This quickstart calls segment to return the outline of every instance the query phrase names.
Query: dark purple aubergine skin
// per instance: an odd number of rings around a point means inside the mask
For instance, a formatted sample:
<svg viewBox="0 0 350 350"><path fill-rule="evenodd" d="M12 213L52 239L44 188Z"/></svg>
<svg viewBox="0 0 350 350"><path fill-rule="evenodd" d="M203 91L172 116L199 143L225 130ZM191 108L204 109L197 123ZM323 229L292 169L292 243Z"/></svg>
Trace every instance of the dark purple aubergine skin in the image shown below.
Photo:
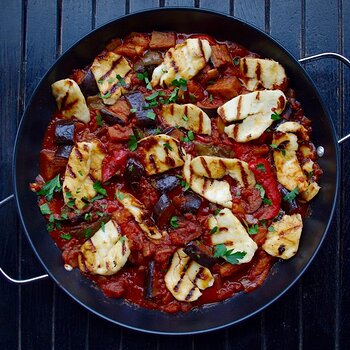
<svg viewBox="0 0 350 350"><path fill-rule="evenodd" d="M210 267L214 265L216 263L220 262L220 258L215 258L207 253L208 252L205 252L197 246L194 242L190 242L184 249L184 252L192 259L201 265L206 267Z"/></svg>
<svg viewBox="0 0 350 350"><path fill-rule="evenodd" d="M136 110L135 111L134 114L136 121L136 125L140 127L152 127L156 125L156 120L151 119L147 117L147 112L151 110L145 110L144 108L145 104L146 104L142 93L138 92L137 92L126 95L125 96L132 109Z"/></svg>
<svg viewBox="0 0 350 350"><path fill-rule="evenodd" d="M289 192L286 188L279 184L278 187L282 197L282 201L281 206L282 210L288 215L290 215L294 213L298 208L298 205L295 199L293 199L289 201L283 200L283 197L289 193Z"/></svg>
<svg viewBox="0 0 350 350"><path fill-rule="evenodd" d="M151 300L154 298L154 292L153 288L154 284L154 261L152 260L150 260L147 267L147 272L145 282L145 290L144 295L146 299Z"/></svg>
<svg viewBox="0 0 350 350"><path fill-rule="evenodd" d="M73 145L60 145L57 150L55 154L55 156L64 158L68 159L73 148Z"/></svg>
<svg viewBox="0 0 350 350"><path fill-rule="evenodd" d="M189 212L193 214L196 214L198 211L202 203L202 202L201 198L197 195L193 193L190 192L186 193L186 192L182 195L184 196L184 200L179 207L179 208L183 213L187 213Z"/></svg>
<svg viewBox="0 0 350 350"><path fill-rule="evenodd" d="M121 125L125 125L125 120L121 117L106 108L102 108L100 111L102 118L107 124L112 125L118 124Z"/></svg>
<svg viewBox="0 0 350 350"><path fill-rule="evenodd" d="M139 182L141 178L144 174L145 173L143 165L133 158L129 158L127 162L125 167L124 174L124 179L134 192L136 192L138 188Z"/></svg>
<svg viewBox="0 0 350 350"><path fill-rule="evenodd" d="M159 199L155 206L154 205L153 215L156 220L156 221L160 227L164 227L164 226L168 225L169 221L171 217L175 212L175 207L174 207L172 202L166 194L164 193Z"/></svg>
<svg viewBox="0 0 350 350"><path fill-rule="evenodd" d="M61 145L73 145L74 143L74 139L75 127L74 123L70 122L62 121L58 121L55 126L54 139L55 143Z"/></svg>
<svg viewBox="0 0 350 350"><path fill-rule="evenodd" d="M86 74L83 81L81 82L80 87L81 90L84 96L86 97L95 95L99 93L98 87L94 76L90 69L89 69Z"/></svg>
<svg viewBox="0 0 350 350"><path fill-rule="evenodd" d="M155 188L162 194L170 191L180 184L180 180L176 176L172 175L163 174L152 179L152 183Z"/></svg>

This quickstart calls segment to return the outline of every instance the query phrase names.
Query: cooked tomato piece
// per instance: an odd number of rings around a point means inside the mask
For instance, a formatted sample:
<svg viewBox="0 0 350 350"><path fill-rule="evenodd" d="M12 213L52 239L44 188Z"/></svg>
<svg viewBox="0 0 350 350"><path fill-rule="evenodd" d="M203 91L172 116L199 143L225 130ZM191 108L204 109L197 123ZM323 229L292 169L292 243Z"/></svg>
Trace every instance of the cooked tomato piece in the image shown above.
<svg viewBox="0 0 350 350"><path fill-rule="evenodd" d="M133 135L133 131L131 127L129 126L122 126L117 124L110 127L108 127L108 136L110 140L116 142L121 141L125 141L129 140L130 136Z"/></svg>
<svg viewBox="0 0 350 350"><path fill-rule="evenodd" d="M228 49L226 44L220 44L218 45L212 45L211 47L212 51L211 55L211 59L215 67L219 68L220 67L224 65L231 64L232 64L232 60Z"/></svg>
<svg viewBox="0 0 350 350"><path fill-rule="evenodd" d="M111 154L105 157L102 163L102 182L106 182L107 181L116 174L116 172L124 166L127 160L129 155L129 151L124 149L119 149L121 150L113 150Z"/></svg>
<svg viewBox="0 0 350 350"><path fill-rule="evenodd" d="M173 32L165 32L153 31L151 36L151 40L149 45L151 49L156 49L163 50L167 49L176 45L176 34Z"/></svg>
<svg viewBox="0 0 350 350"><path fill-rule="evenodd" d="M232 76L234 77L225 77L221 78L212 84L207 87L207 91L215 96L219 96L224 98L226 99L230 99L237 96L241 93L242 89L242 87L240 81L236 78L238 77Z"/></svg>

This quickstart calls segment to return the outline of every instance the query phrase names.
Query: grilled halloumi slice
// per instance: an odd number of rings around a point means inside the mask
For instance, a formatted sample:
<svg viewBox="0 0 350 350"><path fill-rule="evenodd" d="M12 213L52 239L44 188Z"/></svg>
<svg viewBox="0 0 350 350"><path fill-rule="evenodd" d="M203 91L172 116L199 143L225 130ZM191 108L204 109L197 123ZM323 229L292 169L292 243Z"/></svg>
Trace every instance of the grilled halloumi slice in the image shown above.
<svg viewBox="0 0 350 350"><path fill-rule="evenodd" d="M302 218L300 214L295 214L291 215L284 215L280 221L273 223L270 227L274 228L269 230L266 240L262 247L267 253L273 256L278 257L284 259L288 259L294 256L297 252L299 245L300 238L303 226Z"/></svg>
<svg viewBox="0 0 350 350"><path fill-rule="evenodd" d="M290 191L294 190L297 187L300 193L306 190L308 186L308 178L304 173L299 163L296 152L298 148L297 136L288 130L301 132L306 134L304 127L297 123L293 122L287 122L282 124L276 129L277 133L273 137L273 144L277 146L283 143L284 145L284 153L277 149L273 152L275 166L276 168L278 181L286 188Z"/></svg>
<svg viewBox="0 0 350 350"><path fill-rule="evenodd" d="M195 174L209 178L216 179L222 178L223 176L228 175L235 179L241 187L254 187L256 182L254 175L249 168L247 163L241 160L234 158L226 158L211 156L198 156L191 160L191 168Z"/></svg>
<svg viewBox="0 0 350 350"><path fill-rule="evenodd" d="M90 120L90 113L86 103L85 97L83 95L78 84L74 80L70 79L64 79L56 82L51 85L52 93L56 101L58 108L64 117L68 119L74 117L83 122L87 124Z"/></svg>
<svg viewBox="0 0 350 350"><path fill-rule="evenodd" d="M181 78L188 80L195 76L207 63L211 55L211 48L209 43L207 40L196 38L188 39L172 48L169 49L165 54L163 63L154 69L152 76L151 84L154 87L158 85L164 87L164 85L169 86L173 80Z"/></svg>
<svg viewBox="0 0 350 350"><path fill-rule="evenodd" d="M167 125L177 127L181 127L199 134L204 134L211 135L211 123L210 119L206 113L195 105L191 104L178 105L180 104L169 104L167 105L163 105L161 115L163 119Z"/></svg>
<svg viewBox="0 0 350 350"><path fill-rule="evenodd" d="M138 153L143 161L144 166L146 171L148 175L152 175L162 173L170 169L178 167L184 165L184 159L185 151L182 149L178 140L165 134L161 134L159 135L151 136L141 139L138 143Z"/></svg>
<svg viewBox="0 0 350 350"><path fill-rule="evenodd" d="M257 249L257 245L251 238L244 227L234 214L229 209L225 208L220 211L218 215L210 217L208 221L209 230L213 230L217 226L216 232L211 235L211 243L215 246L220 244L224 244L228 250L232 250L232 254L238 252L246 252L245 256L239 260L238 264L250 262L254 255Z"/></svg>
<svg viewBox="0 0 350 350"><path fill-rule="evenodd" d="M72 148L66 168L63 186L63 190L64 200L66 204L71 200L75 200L75 205L78 209L82 209L86 204L83 199L91 200L97 194L94 188L93 189L94 180L100 181L102 176L101 172L102 164L105 154L100 144L96 141L90 142L79 142Z"/></svg>
<svg viewBox="0 0 350 350"><path fill-rule="evenodd" d="M218 108L218 113L226 122L239 121L243 122L226 126L224 130L227 135L238 142L247 142L259 138L263 133L275 121L270 117L274 113L282 113L286 104L286 98L283 92L279 90L266 90L262 91L258 91L238 96L225 103L224 105Z"/></svg>
<svg viewBox="0 0 350 350"><path fill-rule="evenodd" d="M130 253L128 238L120 234L118 225L111 220L102 227L89 239L81 246L80 253L78 257L78 261L80 270L87 273L101 275L112 275L118 272L126 263Z"/></svg>
<svg viewBox="0 0 350 350"><path fill-rule="evenodd" d="M209 269L192 260L181 248L174 253L171 264L168 271L165 276L165 282L168 289L177 300L182 301L191 302L197 300L202 294L200 290L203 290L213 285L214 279Z"/></svg>
<svg viewBox="0 0 350 350"><path fill-rule="evenodd" d="M149 218L147 221L147 210L144 205L133 196L131 194L117 190L116 197L120 203L125 207L134 218L139 225L143 232L145 232L148 238L156 240L161 239L167 232L161 232L154 224Z"/></svg>
<svg viewBox="0 0 350 350"><path fill-rule="evenodd" d="M260 85L267 89L272 89L281 88L285 83L287 79L285 71L282 65L274 60L249 57L245 57L240 60L240 69L243 74L246 78L245 85L248 90L253 91L257 89Z"/></svg>
<svg viewBox="0 0 350 350"><path fill-rule="evenodd" d="M300 194L301 198L306 201L309 201L315 197L318 193L321 188L315 181L311 181L308 185L306 189L302 192Z"/></svg>
<svg viewBox="0 0 350 350"><path fill-rule="evenodd" d="M123 85L128 85L131 80L131 74L132 69L125 57L122 56L113 52L107 52L96 57L91 67L91 70L95 78L99 90L104 103L109 105L114 104L125 90Z"/></svg>

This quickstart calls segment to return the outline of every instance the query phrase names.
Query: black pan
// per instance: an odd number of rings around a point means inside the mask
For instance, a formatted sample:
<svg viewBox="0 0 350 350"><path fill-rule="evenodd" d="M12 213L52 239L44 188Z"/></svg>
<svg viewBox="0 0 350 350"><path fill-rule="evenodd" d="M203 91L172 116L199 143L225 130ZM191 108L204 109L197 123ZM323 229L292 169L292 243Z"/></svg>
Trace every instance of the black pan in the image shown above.
<svg viewBox="0 0 350 350"><path fill-rule="evenodd" d="M294 57L274 40L260 30L237 19L217 13L195 9L166 8L141 12L126 16L109 23L91 32L60 57L39 83L23 115L17 135L13 159L13 173L14 193L20 218L28 239L39 260L53 280L67 293L80 304L94 313L114 323L133 329L151 333L174 334L191 334L211 331L235 324L259 312L278 298L292 286L303 273L315 256L325 236L332 218L337 196L339 183L339 155L334 127L318 92L311 79ZM319 161L324 173L321 180L322 189L312 204L313 216L306 220L299 250L296 256L290 260L275 264L266 281L260 288L248 294L242 293L226 301L199 308L184 314L172 315L137 307L119 299L106 298L97 288L76 269L70 272L66 271L63 265L60 252L47 232L45 221L37 207L37 196L29 190L29 183L33 181L39 172L39 153L46 128L56 107L51 94L50 85L55 81L69 76L73 68L86 66L112 37L122 37L133 31L149 32L153 30L169 30L191 33L207 33L219 40L229 40L237 42L251 50L280 62L285 68L290 81L290 85L296 89L298 98L302 103L307 116L313 120L313 140L316 146L324 146L325 154Z"/></svg>

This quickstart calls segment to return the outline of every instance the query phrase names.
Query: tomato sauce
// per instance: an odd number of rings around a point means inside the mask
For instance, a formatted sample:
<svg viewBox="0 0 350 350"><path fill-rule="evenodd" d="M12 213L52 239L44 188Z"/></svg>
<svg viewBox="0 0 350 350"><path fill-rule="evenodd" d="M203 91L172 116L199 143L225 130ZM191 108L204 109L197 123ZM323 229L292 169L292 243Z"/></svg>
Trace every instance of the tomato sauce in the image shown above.
<svg viewBox="0 0 350 350"><path fill-rule="evenodd" d="M216 113L216 109L228 100L225 85L220 91L212 87L212 80L231 78L237 79L236 91L230 91L234 96L247 92L241 83L244 78L236 61L245 56L258 57L258 55L233 42L218 42L212 37L202 34L176 34L177 44L190 37L205 39L216 49L217 68L209 61L201 72L187 82L187 89L178 89L178 103L194 103L211 115L212 132L211 136L195 134L192 140L182 142L183 149L193 156L205 154L237 158L247 163L271 200L271 205L263 204L257 188L240 189L235 180L228 176L224 178L229 183L233 199L232 212L247 226L247 218L258 224L257 232L250 236L259 246L252 260L248 264L234 265L222 259L214 264L211 269L214 279L213 286L202 291L202 295L197 301L190 303L176 300L165 285L164 279L174 252L192 241L210 250L210 234L206 228L209 219L221 207L202 198L193 200L201 203L194 211L184 212L185 196L192 193L183 182L181 169L177 168L168 171L167 175L175 177L179 180L166 194L173 205L159 215L159 226L168 232L160 241L152 241L144 233L134 218L117 200L116 193L122 190L134 194L145 207L151 220L156 220L153 211L162 194L152 176L141 175L134 183L124 177L130 157L140 162L138 151L130 146L130 135L135 135L137 140L155 134L158 129L180 140L190 136L182 128L168 128L158 116L154 127L143 127L138 125L135 116L124 110L128 103L121 97L122 105L109 110L109 119L118 120L117 111L124 115L114 124L101 117L103 109L108 109L99 98L87 98L91 121L86 124L74 119L74 143L97 138L107 155L102 162L102 184L105 194L88 203L85 208L79 210L64 203L61 192L54 193L52 201L40 195L39 206L47 203L51 214L45 214L51 236L61 250L64 263L77 268L81 245L94 234L99 227L94 224L112 217L118 224L122 234L128 238L131 252L127 264L116 274L109 276L86 274L103 292L107 297L122 298L140 306L171 313L184 312L204 304L219 302L242 292L250 292L263 283L276 259L261 249L268 232L267 228L280 213L282 201L276 179L276 172L270 147L274 126L268 128L258 139L245 143L235 142L223 132L225 125ZM55 140L55 129L57 122L65 119L63 115L57 112L48 126L43 142L40 160L40 175L32 188L37 191L48 181L58 175L63 179L68 159L56 156L60 146ZM115 52L123 52L132 66L143 64L142 58L149 50L149 34L143 34L137 37L130 36L126 39L114 41L108 47ZM288 105L281 116L283 120L296 121L311 132L310 122L304 115L301 105L295 98L295 92L285 86L284 91L288 99ZM174 86L164 89L158 87L150 91L142 80L133 75L130 83L135 90L139 91L146 97L157 91L167 96L174 92ZM308 204L296 200L292 213L299 213L304 217L310 215ZM89 67L84 70L76 70L71 77L81 84ZM316 160L315 148L308 140L303 145L310 150L309 158ZM268 172L262 175L256 168L257 163L264 164ZM169 219L175 215L179 220L174 227L168 225ZM157 116L160 109L159 98L165 98L161 95L154 100L158 104L153 110ZM317 180L322 172L318 167L312 176ZM143 67L142 74L157 64L153 63ZM165 50L154 50L158 53L152 55L163 57ZM301 163L306 159L299 151L298 156Z"/></svg>

